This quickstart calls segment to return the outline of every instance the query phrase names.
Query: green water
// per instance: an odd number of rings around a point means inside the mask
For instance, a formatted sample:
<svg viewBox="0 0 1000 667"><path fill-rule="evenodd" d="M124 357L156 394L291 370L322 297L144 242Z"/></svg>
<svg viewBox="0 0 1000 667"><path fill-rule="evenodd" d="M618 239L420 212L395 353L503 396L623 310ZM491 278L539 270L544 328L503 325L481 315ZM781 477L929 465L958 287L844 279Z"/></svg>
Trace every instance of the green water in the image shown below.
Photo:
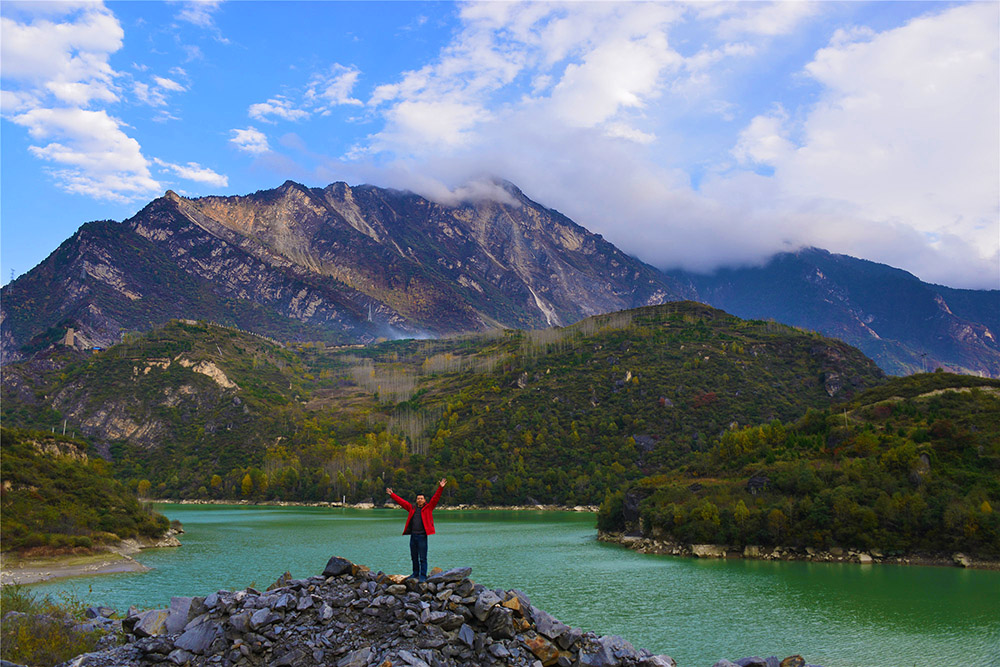
<svg viewBox="0 0 1000 667"><path fill-rule="evenodd" d="M645 555L595 541L594 516L567 512L438 511L434 513L438 534L430 537L430 567L472 566L473 579L490 587L522 589L536 604L567 623L603 634L620 634L637 646L673 656L681 667L708 667L720 658L801 654L811 663L832 667L898 667L1000 663L1000 573L947 568L682 559ZM217 590L269 585L286 570L299 579L320 573L330 555L339 555L388 573L409 573L408 538L400 535L405 514L400 510L352 510L309 508L162 505L159 510L185 524L182 548L145 551L137 559L155 569L148 573L93 576L37 585L36 590L52 594L72 593L91 604L105 604L123 610L129 605L164 606L172 595L204 595Z"/></svg>

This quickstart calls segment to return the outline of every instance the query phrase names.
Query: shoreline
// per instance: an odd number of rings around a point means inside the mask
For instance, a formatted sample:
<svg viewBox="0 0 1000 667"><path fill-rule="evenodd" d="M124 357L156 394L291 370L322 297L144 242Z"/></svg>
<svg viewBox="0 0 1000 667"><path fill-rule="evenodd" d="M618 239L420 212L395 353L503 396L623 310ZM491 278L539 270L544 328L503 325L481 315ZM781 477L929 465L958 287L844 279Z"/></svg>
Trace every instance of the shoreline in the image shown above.
<svg viewBox="0 0 1000 667"><path fill-rule="evenodd" d="M389 501L382 504L372 503L345 503L334 501L289 501L271 500L259 501L243 499L236 500L218 499L149 499L143 498L142 501L157 504L203 505L262 506L291 507L311 507L361 509L392 508L397 507ZM559 511L592 513L596 514L599 510L599 505L584 505L568 506L544 504L530 505L479 505L465 504L451 505L439 504L436 509L450 511L480 511L484 510L495 511Z"/></svg>
<svg viewBox="0 0 1000 667"><path fill-rule="evenodd" d="M148 572L152 569L134 559L131 555L146 549L180 547L181 543L176 536L180 531L172 528L159 538L132 538L123 540L117 545L105 547L100 551L85 555L70 555L35 558L25 558L4 554L0 570L0 586L34 584L62 578L104 574Z"/></svg>
<svg viewBox="0 0 1000 667"><path fill-rule="evenodd" d="M774 547L748 546L742 548L730 545L700 544L684 544L614 532L598 531L598 541L616 544L640 553L691 558L760 560L771 561L801 561L821 563L852 563L862 565L873 565L877 564L949 567L1000 571L1000 561L979 559L962 553L946 554L927 554L917 553L900 556L885 556L878 550L863 551L848 549L833 548L829 550L778 546Z"/></svg>
<svg viewBox="0 0 1000 667"><path fill-rule="evenodd" d="M87 556L69 556L32 560L19 560L13 565L8 565L5 561L0 571L0 586L34 584L63 578L93 575L120 573L145 572L152 569L127 555L111 552L102 554L95 554Z"/></svg>

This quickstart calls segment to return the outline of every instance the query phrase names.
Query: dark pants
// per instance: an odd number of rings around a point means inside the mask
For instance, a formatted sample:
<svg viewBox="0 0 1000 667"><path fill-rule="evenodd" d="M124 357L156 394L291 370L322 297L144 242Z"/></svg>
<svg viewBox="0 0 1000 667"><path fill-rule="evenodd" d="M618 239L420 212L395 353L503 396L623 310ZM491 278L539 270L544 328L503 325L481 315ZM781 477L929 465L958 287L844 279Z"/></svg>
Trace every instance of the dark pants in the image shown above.
<svg viewBox="0 0 1000 667"><path fill-rule="evenodd" d="M410 550L413 570L412 571L412 577L417 578L421 581L427 580L427 558L428 538L427 534L410 534Z"/></svg>

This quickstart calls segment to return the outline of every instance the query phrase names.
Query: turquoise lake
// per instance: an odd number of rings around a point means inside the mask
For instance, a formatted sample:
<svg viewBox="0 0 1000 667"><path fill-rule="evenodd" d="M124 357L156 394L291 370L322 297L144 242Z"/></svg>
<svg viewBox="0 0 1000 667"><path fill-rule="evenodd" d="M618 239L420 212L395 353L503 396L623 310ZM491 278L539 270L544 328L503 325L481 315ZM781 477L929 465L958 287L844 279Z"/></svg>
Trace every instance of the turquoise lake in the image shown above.
<svg viewBox="0 0 1000 667"><path fill-rule="evenodd" d="M517 588L528 594L533 603L567 623L603 634L618 634L640 647L673 656L681 667L709 667L719 658L801 654L811 663L832 667L900 667L1000 663L1000 572L951 568L688 559L640 554L597 541L593 515L568 512L435 511L436 535L430 537L430 567L472 566L472 579L492 588ZM173 595L204 595L220 589L265 588L287 570L297 579L321 573L329 557L335 554L388 573L409 573L408 538L401 535L405 512L388 509L375 510L164 504L158 510L183 523L182 548L147 550L136 558L154 569L148 573L90 576L36 585L32 589L58 597L70 593L91 604L105 604L116 608L165 606Z"/></svg>

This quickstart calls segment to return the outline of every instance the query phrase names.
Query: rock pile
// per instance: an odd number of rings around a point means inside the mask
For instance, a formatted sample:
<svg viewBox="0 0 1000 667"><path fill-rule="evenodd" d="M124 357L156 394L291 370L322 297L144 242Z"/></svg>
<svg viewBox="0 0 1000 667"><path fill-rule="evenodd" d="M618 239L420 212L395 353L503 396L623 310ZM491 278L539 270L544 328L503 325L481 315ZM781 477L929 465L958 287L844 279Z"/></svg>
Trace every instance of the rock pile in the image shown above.
<svg viewBox="0 0 1000 667"><path fill-rule="evenodd" d="M280 578L270 590L219 591L203 598L173 598L170 609L134 611L121 623L128 642L112 649L76 657L63 667L147 666L155 664L217 667L297 666L378 667L462 667L466 666L533 667L676 667L673 658L636 649L622 637L598 635L568 626L532 604L527 596L518 590L491 590L470 580L471 568L459 568L433 574L423 583L397 575L378 574L340 557L331 558L323 574L305 579Z"/></svg>

